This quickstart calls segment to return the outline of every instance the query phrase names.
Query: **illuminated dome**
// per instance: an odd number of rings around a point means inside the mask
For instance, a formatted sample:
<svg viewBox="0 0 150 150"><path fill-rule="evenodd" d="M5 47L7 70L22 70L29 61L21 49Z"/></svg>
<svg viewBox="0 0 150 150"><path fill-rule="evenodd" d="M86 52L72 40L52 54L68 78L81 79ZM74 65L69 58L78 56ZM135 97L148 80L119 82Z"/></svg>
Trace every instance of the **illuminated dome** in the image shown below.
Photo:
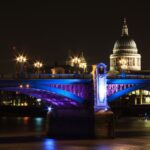
<svg viewBox="0 0 150 150"><path fill-rule="evenodd" d="M124 19L123 27L122 29L122 33L120 39L115 42L113 49L113 54L110 55L110 70L118 70L118 71L123 69L124 70L141 70L141 56L142 55L138 54L138 50L135 41L129 36L128 32L128 28L126 23L126 19ZM125 64L120 64L122 63L127 63Z"/></svg>
<svg viewBox="0 0 150 150"><path fill-rule="evenodd" d="M135 41L131 38L128 36L123 36L118 40L116 41L114 45L114 49L121 49L119 50L124 49L136 49L137 48L136 45Z"/></svg>

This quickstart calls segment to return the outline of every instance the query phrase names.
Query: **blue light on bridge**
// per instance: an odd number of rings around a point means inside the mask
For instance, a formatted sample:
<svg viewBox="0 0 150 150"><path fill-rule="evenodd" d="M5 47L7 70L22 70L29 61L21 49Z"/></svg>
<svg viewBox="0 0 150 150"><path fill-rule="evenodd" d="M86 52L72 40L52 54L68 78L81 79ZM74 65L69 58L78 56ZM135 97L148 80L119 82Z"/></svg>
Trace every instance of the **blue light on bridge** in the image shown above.
<svg viewBox="0 0 150 150"><path fill-rule="evenodd" d="M106 86L107 88L106 69L106 65L102 63L101 63L97 65L96 68L96 72L94 84L96 85L94 91L95 89L95 95L94 102L95 100L94 104L95 110L96 111L100 109L104 109L103 110L108 107L107 104L107 97L106 93L107 89Z"/></svg>
<svg viewBox="0 0 150 150"><path fill-rule="evenodd" d="M101 102L99 103L103 103L106 97L106 82L103 78L99 77L99 81L97 82L98 90L99 90L98 92L98 96L97 99ZM99 104L98 103L98 105L99 105Z"/></svg>

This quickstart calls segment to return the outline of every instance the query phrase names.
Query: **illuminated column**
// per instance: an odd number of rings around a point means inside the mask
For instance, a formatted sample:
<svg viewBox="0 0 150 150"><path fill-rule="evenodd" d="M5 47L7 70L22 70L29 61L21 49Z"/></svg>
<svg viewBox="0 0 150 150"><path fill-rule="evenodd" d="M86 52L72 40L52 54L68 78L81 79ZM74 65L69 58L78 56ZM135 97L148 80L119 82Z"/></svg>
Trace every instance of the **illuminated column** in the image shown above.
<svg viewBox="0 0 150 150"><path fill-rule="evenodd" d="M106 71L106 65L102 63L101 63L96 66L96 70L95 74L96 73L94 81L94 105L95 111L99 110L100 109L106 109L108 108L107 99L107 86Z"/></svg>
<svg viewBox="0 0 150 150"><path fill-rule="evenodd" d="M143 97L142 93L143 94L141 89L140 91L140 104L142 104Z"/></svg>
<svg viewBox="0 0 150 150"><path fill-rule="evenodd" d="M135 96L134 102L135 100L135 105L137 105L137 98Z"/></svg>

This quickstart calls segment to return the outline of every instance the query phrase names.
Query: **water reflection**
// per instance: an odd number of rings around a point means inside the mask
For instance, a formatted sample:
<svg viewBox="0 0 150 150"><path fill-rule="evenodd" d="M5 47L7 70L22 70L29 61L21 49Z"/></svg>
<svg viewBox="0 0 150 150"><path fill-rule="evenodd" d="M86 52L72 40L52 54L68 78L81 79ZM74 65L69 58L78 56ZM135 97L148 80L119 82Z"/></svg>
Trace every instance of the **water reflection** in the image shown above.
<svg viewBox="0 0 150 150"><path fill-rule="evenodd" d="M23 121L24 125L27 125L29 121L29 117L23 117Z"/></svg>
<svg viewBox="0 0 150 150"><path fill-rule="evenodd" d="M43 136L44 135L46 130L46 118L38 117L0 117L0 136L5 134L6 135L12 135L17 136L18 133L19 137L21 135L28 135L26 134L33 135L41 135L41 132ZM125 133L125 132L129 134L130 136L131 134L135 136L135 133L140 136L141 135L150 135L150 120L149 118L145 120L137 117L138 118L121 118L118 120L117 121L115 126L116 128L115 130L117 134L115 135L117 136L121 134L123 135L121 136L126 136ZM130 131L130 134L129 133Z"/></svg>
<svg viewBox="0 0 150 150"><path fill-rule="evenodd" d="M44 126L42 125L47 126L43 124L43 119L45 118L38 117L34 119L35 126L35 128L36 126L35 131L41 131L43 127Z"/></svg>
<svg viewBox="0 0 150 150"><path fill-rule="evenodd" d="M43 143L43 149L46 150L56 150L56 141L53 139L48 139L46 138Z"/></svg>
<svg viewBox="0 0 150 150"><path fill-rule="evenodd" d="M36 118L35 119L35 123L37 126L41 125L42 121L43 123L43 118L39 117L38 117Z"/></svg>
<svg viewBox="0 0 150 150"><path fill-rule="evenodd" d="M21 124L22 122L22 117L18 117L16 118L17 124Z"/></svg>
<svg viewBox="0 0 150 150"><path fill-rule="evenodd" d="M17 134L20 135L29 134L33 134L35 135L40 134L44 132L45 132L45 118L39 117L0 117L0 137L4 132L4 134L9 135L17 136Z"/></svg>

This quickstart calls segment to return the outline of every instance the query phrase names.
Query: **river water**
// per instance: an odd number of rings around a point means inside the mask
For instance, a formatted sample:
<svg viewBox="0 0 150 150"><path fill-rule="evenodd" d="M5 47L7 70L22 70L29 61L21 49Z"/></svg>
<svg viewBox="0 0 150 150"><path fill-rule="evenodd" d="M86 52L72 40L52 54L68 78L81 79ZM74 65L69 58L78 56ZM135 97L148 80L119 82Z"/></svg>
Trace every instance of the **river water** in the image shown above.
<svg viewBox="0 0 150 150"><path fill-rule="evenodd" d="M45 132L46 128L45 123L46 125L46 118L38 117L0 117L0 150L9 150L7 149L15 150L28 149L26 150L35 149L53 150L58 149L62 150L65 149L72 150L70 149L77 150L93 149L108 150L127 150L131 149L136 150L142 149L140 150L150 149L150 143L149 145L150 137L150 119L148 118L140 117L142 118L136 117L138 118L129 118L127 117L118 119L115 124L116 137L113 139L98 139L92 140L94 139L88 140L59 140L47 138Z"/></svg>
<svg viewBox="0 0 150 150"><path fill-rule="evenodd" d="M46 119L42 117L0 117L0 137L5 136L5 137L8 136L12 136L16 135L21 136L26 135L31 136L35 136L35 135L39 136L44 134L46 129L45 126L46 128Z"/></svg>

